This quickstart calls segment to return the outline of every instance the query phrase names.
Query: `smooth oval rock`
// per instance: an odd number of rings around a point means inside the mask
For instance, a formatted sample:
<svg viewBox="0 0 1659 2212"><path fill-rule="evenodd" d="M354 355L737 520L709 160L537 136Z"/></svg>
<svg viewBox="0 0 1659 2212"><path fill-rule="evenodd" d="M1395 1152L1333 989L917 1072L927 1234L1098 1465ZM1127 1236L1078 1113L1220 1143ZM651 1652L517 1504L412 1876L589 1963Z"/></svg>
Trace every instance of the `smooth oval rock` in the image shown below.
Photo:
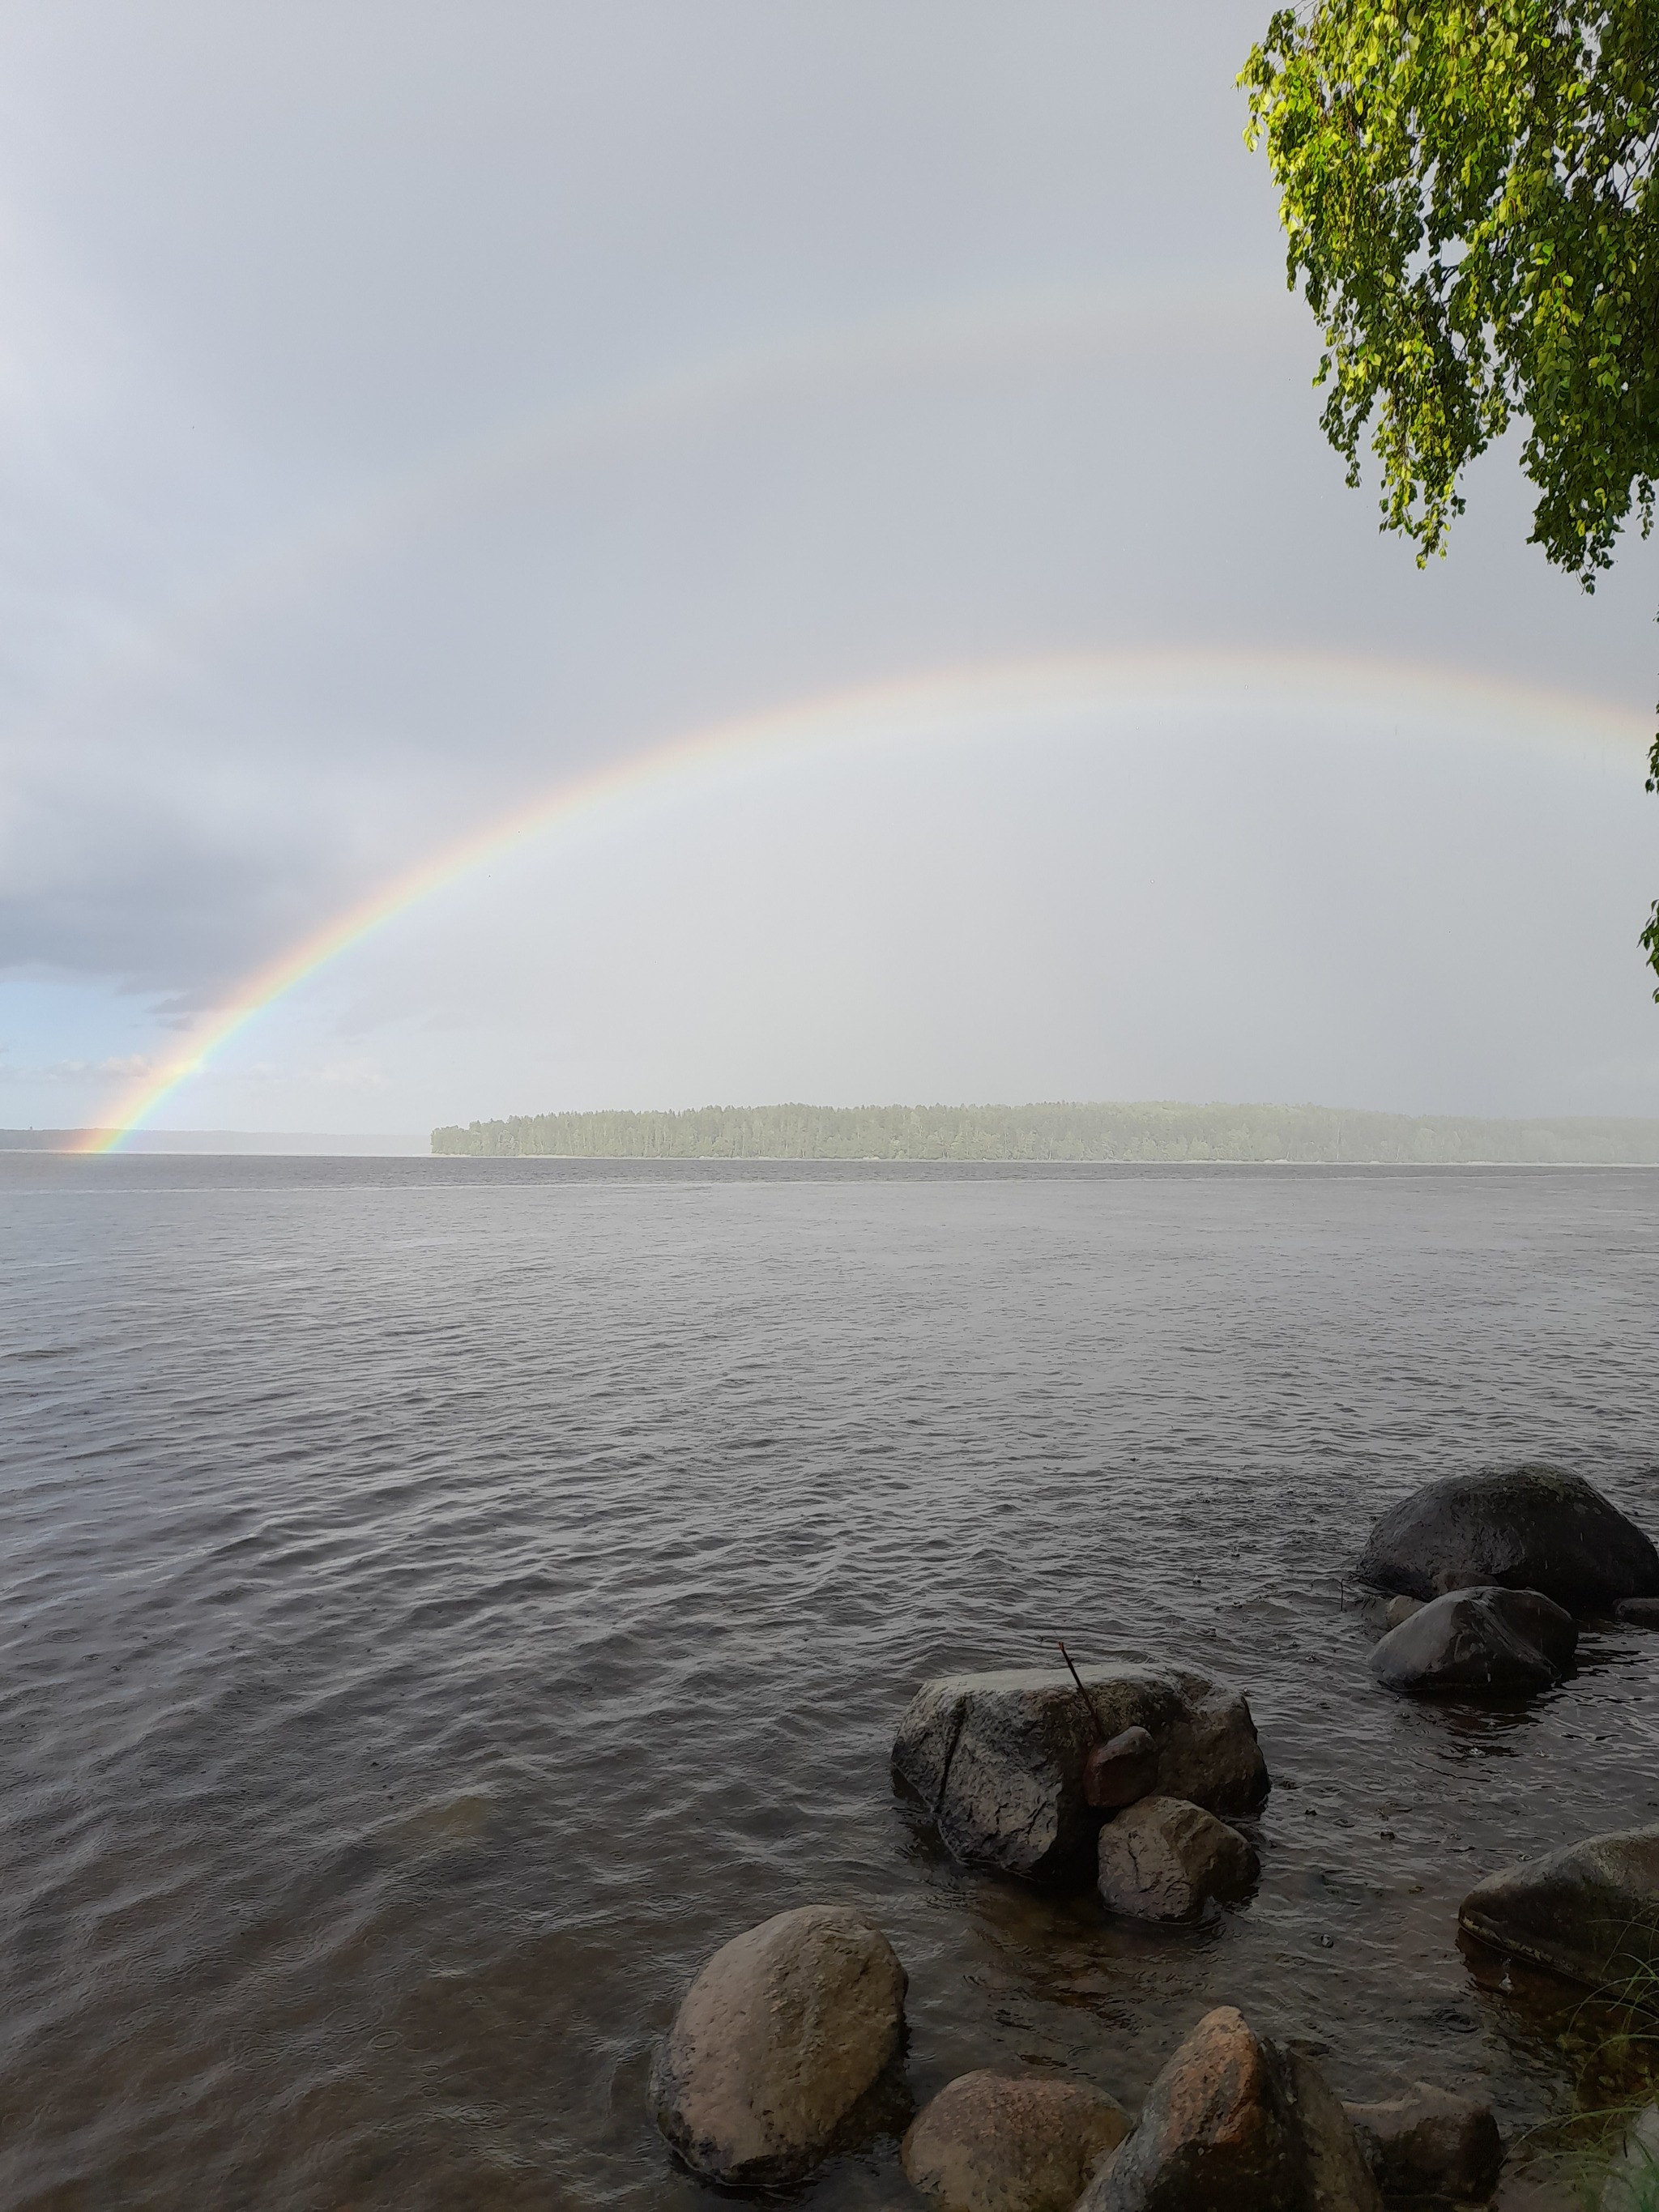
<svg viewBox="0 0 1659 2212"><path fill-rule="evenodd" d="M921 1686L901 1721L893 1751L894 1771L921 1797L945 1847L960 1861L1031 1879L1085 1878L1092 1865L1098 1816L1085 1798L1085 1767L1092 1746L1135 1726L1146 1729L1157 1750L1157 1789L1220 1813L1249 1811L1266 1796L1269 1780L1248 1705L1243 1696L1192 1672L1087 1667L1081 1670L1091 1705L1085 1710L1068 1674L1060 1670L1011 1670L937 1678Z"/></svg>
<svg viewBox="0 0 1659 2212"><path fill-rule="evenodd" d="M1625 1598L1659 1595L1659 1553L1647 1536L1584 1479L1538 1463L1442 1478L1419 1489L1381 1516L1355 1569L1355 1579L1377 1590L1428 1600L1455 1588L1496 1584L1539 1591L1577 1616L1608 1612Z"/></svg>
<svg viewBox="0 0 1659 2212"><path fill-rule="evenodd" d="M909 2181L945 2212L1070 2212L1098 2164L1130 2131L1129 2118L1113 2098L1090 2083L1052 2076L1006 2075L983 2069L957 2078L931 2100L910 2127L902 2144L902 2164Z"/></svg>
<svg viewBox="0 0 1659 2212"><path fill-rule="evenodd" d="M1451 2093L1419 2081L1406 2096L1383 2102L1346 2105L1345 2110L1371 2171L1384 2195L1413 2197L1440 2197L1461 2203L1484 2203L1496 2187L1504 2154L1493 2108L1483 2100Z"/></svg>
<svg viewBox="0 0 1659 2212"><path fill-rule="evenodd" d="M1620 1601L1615 1607L1615 1616L1621 1623L1649 1629L1659 1629L1659 1597L1642 1597Z"/></svg>
<svg viewBox="0 0 1659 2212"><path fill-rule="evenodd" d="M1488 1875L1465 1897L1459 1911L1460 1925L1468 1934L1498 1950L1614 1996L1635 1978L1650 1987L1652 1970L1659 1964L1659 1825L1599 1835Z"/></svg>
<svg viewBox="0 0 1659 2212"><path fill-rule="evenodd" d="M1578 1633L1569 1613L1537 1592L1490 1586L1455 1591L1421 1606L1382 1638L1370 1654L1370 1668L1385 1687L1401 1692L1499 1696L1529 1693L1554 1686L1571 1668Z"/></svg>
<svg viewBox="0 0 1659 2212"><path fill-rule="evenodd" d="M1183 1922L1199 1917L1212 1905L1244 1894L1256 1880L1260 1866L1255 1850L1243 1836L1203 1808L1187 1801L1159 1796L1140 1799L1101 1828L1098 1846L1098 1885L1103 1901L1112 1910L1135 1917Z"/></svg>
<svg viewBox="0 0 1659 2212"><path fill-rule="evenodd" d="M842 2139L862 2103L898 2055L902 2039L906 1973L878 1926L852 1908L817 1904L779 1915L732 1939L713 1955L693 1982L656 2057L649 2091L653 2116L663 2135L695 2172L727 2186L779 2185L802 2179Z"/></svg>
<svg viewBox="0 0 1659 2212"><path fill-rule="evenodd" d="M1085 2192L1077 2212L1381 2212L1382 2198L1343 2109L1312 2060L1279 2049L1254 2033L1236 2008L1223 2006L1203 2016L1154 2081L1137 2125Z"/></svg>

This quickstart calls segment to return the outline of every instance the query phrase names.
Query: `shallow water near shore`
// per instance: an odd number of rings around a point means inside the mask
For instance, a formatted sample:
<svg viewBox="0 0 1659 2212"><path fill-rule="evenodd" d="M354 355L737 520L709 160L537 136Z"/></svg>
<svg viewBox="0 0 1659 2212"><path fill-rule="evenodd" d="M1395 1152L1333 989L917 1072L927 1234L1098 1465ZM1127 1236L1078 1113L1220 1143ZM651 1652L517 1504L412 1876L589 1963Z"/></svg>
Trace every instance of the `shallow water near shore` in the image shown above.
<svg viewBox="0 0 1659 2212"><path fill-rule="evenodd" d="M703 1957L765 1914L819 1898L860 1904L881 1920L911 1974L909 2077L919 2098L972 2065L1076 2067L1133 2105L1200 2010L1233 2001L1261 2028L1307 2040L1345 2096L1382 2098L1420 2076L1490 2094L1508 2133L1565 2111L1576 2087L1574 1996L1501 1990L1456 1945L1456 1902L1482 1873L1595 1830L1659 1820L1659 1636L1591 1632L1575 1680L1531 1705L1479 1713L1391 1698L1366 1672L1375 1629L1340 1583L1373 1516L1417 1482L1493 1458L1541 1456L1585 1474L1659 1534L1659 1174L1650 1170L963 1170L394 1160L70 1158L0 1156L0 1389L3 1389L0 2188L6 2206L360 2208L690 2208L718 2201L674 2167L643 2112L651 2047ZM1050 1662L1058 1635L1081 1657L1182 1660L1248 1692L1273 1776L1255 1899L1200 1930L1147 1931L952 1867L889 1779L892 1728L919 1680L947 1668ZM890 2142L828 2169L794 2199L817 2212L896 2205L906 2195Z"/></svg>

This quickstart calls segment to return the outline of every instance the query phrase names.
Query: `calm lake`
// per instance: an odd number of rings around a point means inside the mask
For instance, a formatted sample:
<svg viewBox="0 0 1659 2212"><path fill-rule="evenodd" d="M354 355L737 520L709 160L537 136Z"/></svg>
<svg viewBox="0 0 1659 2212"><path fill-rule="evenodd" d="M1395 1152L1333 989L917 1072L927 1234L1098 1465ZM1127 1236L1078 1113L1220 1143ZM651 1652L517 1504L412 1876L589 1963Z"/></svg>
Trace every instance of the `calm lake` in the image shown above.
<svg viewBox="0 0 1659 2212"><path fill-rule="evenodd" d="M711 2207L720 2201L675 2170L643 2112L651 2046L705 1955L767 1913L817 1899L859 1903L879 1918L910 1972L910 2075L918 2097L988 2062L1078 2068L1133 2105L1199 2012L1220 2001L1316 2051L1342 2094L1382 2098L1420 2076L1489 2093L1510 2132L1567 2108L1579 2060L1570 2019L1480 1982L1455 1940L1457 1899L1486 1870L1598 1829L1659 1819L1659 1636L1589 1634L1576 1680L1528 1706L1481 1715L1398 1701L1366 1673L1373 1632L1340 1579L1377 1511L1425 1478L1496 1459L1539 1455L1585 1474L1659 1534L1659 1171L884 1169L0 1156L1 1819L0 2199L8 2208L226 2207L453 2212ZM1051 1662L1057 1635L1086 1658L1181 1659L1248 1692L1273 1777L1255 1899L1195 1932L1112 1924L1090 1898L1032 1895L951 1866L889 1780L892 1729L920 1679L946 1668ZM823 2212L898 2206L907 2196L891 2143L828 2170L794 2201Z"/></svg>

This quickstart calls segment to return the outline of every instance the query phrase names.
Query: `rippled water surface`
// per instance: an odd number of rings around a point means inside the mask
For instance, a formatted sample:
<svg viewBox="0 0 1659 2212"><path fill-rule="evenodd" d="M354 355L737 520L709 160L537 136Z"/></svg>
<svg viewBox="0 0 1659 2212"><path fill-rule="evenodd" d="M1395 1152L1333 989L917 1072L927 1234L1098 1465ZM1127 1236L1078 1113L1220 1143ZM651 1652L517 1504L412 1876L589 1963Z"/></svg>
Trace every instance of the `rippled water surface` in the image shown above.
<svg viewBox="0 0 1659 2212"><path fill-rule="evenodd" d="M702 1958L745 1923L812 1899L856 1901L878 1916L911 1973L910 2080L922 2096L969 2065L1015 2059L1082 2068L1132 2104L1199 2011L1220 2000L1316 2045L1344 2094L1382 2097L1419 2075L1485 2086L1512 2130L1564 2108L1574 2081L1558 2021L1478 1980L1454 1939L1457 1899L1487 1869L1594 1830L1659 1817L1659 1637L1592 1632L1576 1680L1528 1708L1481 1717L1390 1699L1365 1671L1373 1630L1340 1582L1375 1513L1423 1479L1498 1456L1546 1455L1585 1473L1659 1531L1659 1176L1650 1172L897 1171L8 1156L0 1159L4 2004L0 2005L0 2202L9 2207L687 2208L716 2202L673 2167L642 2112L651 2047ZM1081 1898L1036 1897L951 1867L889 1782L891 1729L918 1680L944 1668L1045 1662L1059 1633L1089 1657L1181 1658L1248 1690L1274 1777L1256 1898L1203 1931L1131 1931ZM891 2145L829 2170L803 2196L815 2212L904 2200Z"/></svg>

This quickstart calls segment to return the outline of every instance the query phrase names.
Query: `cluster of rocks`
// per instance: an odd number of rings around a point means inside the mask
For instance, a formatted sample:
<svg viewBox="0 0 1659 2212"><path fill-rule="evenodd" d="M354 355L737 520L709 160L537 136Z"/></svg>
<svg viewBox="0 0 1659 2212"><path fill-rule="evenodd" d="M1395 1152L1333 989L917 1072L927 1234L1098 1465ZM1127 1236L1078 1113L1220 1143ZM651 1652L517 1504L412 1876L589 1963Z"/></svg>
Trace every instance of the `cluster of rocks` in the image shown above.
<svg viewBox="0 0 1659 2212"><path fill-rule="evenodd" d="M1258 2035L1235 2008L1219 2007L1201 2017L1154 2081L1137 2119L1100 2086L1075 2078L979 2069L951 2081L908 2122L900 2158L910 2183L945 2212L1380 2212L1384 2194L1481 2201L1492 2191L1502 2156L1490 2108L1425 2084L1393 2103L1344 2106L1310 2057ZM904 2035L905 1972L876 1923L850 1908L815 1905L779 1916L725 1945L698 1975L659 2055L650 2091L659 2128L696 2174L726 2188L799 2184L825 2158L892 2125Z"/></svg>
<svg viewBox="0 0 1659 2212"><path fill-rule="evenodd" d="M1574 1618L1620 1618L1633 1625L1659 1626L1659 1553L1645 1535L1584 1479L1535 1463L1431 1482L1381 1517L1353 1573L1356 1582L1392 1600L1370 1665L1384 1686L1403 1692L1470 1697L1528 1695L1561 1682L1571 1670L1578 1636Z"/></svg>
<svg viewBox="0 0 1659 2212"><path fill-rule="evenodd" d="M693 2172L726 2188L793 2185L840 2150L902 2129L902 2164L913 2185L947 2212L1376 2212L1384 2197L1482 2202L1496 2185L1502 2149L1489 2107L1425 2083L1392 2104L1342 2106L1310 2056L1260 2035L1231 2007L1206 2013L1164 2068L1135 2119L1098 2083L986 2069L957 2077L915 2113L903 2075L906 1973L879 1927L854 1909L821 1904L779 1916L727 1942L698 1974L657 2057L650 2095L660 2130ZM1095 1881L1107 1910L1146 1920L1189 1922L1246 1899L1260 1872L1249 1826L1271 1784L1247 1700L1237 1692L1180 1668L1109 1667L960 1674L924 1683L901 1719L891 1759L948 1850L962 1863L1036 1882ZM1431 1483L1381 1519L1355 1574L1388 1607L1371 1669L1389 1690L1468 1698L1534 1694L1569 1675L1585 1615L1659 1626L1659 1553L1588 1483L1541 1466ZM1589 1839L1481 1881L1459 1911L1463 1932L1510 1956L1606 1991L1659 1972L1659 1826ZM1640 2162L1659 2158L1659 2110L1610 2181L1607 2212L1622 2212Z"/></svg>
<svg viewBox="0 0 1659 2212"><path fill-rule="evenodd" d="M1093 1873L1111 1910L1152 1919L1190 1919L1249 1889L1259 1870L1255 1847L1224 1816L1251 1814L1267 1796L1270 1778L1244 1697L1190 1671L1094 1667L1075 1680L1063 1669L1010 1670L944 1677L922 1685L901 1721L892 1754L895 1770L919 1796L946 1848L963 1863L1040 1881L1073 1881Z"/></svg>

